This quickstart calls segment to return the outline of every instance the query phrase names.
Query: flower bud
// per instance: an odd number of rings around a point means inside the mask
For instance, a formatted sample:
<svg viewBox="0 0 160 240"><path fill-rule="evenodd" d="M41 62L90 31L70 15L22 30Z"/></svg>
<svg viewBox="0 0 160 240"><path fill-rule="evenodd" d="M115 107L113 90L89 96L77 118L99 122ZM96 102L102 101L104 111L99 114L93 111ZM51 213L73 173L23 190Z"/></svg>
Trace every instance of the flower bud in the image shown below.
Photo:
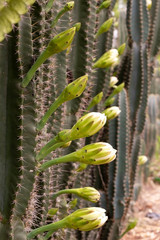
<svg viewBox="0 0 160 240"><path fill-rule="evenodd" d="M114 87L115 85L116 83L117 85L118 81L117 77L113 76L110 78L110 82L109 85L110 87Z"/></svg>
<svg viewBox="0 0 160 240"><path fill-rule="evenodd" d="M80 138L88 137L93 135L99 131L105 124L106 122L106 118L105 114L102 114L98 112L92 112L90 113L89 113L80 118L74 126L72 127L70 135L71 136L71 140L74 140Z"/></svg>
<svg viewBox="0 0 160 240"><path fill-rule="evenodd" d="M99 201L100 197L100 193L94 188L90 187L84 187L86 188L81 188L77 189L77 191L76 195L77 195L82 198L88 201L95 203L98 201Z"/></svg>
<svg viewBox="0 0 160 240"><path fill-rule="evenodd" d="M118 56L119 55L117 49L111 49L100 57L93 66L93 68L106 68L111 66L117 64L119 59Z"/></svg>
<svg viewBox="0 0 160 240"><path fill-rule="evenodd" d="M126 45L126 43L123 43L118 49L119 56L120 55L122 55L125 49Z"/></svg>
<svg viewBox="0 0 160 240"><path fill-rule="evenodd" d="M79 31L81 27L81 23L79 22L75 24L74 23L73 27L77 27L76 28L77 33Z"/></svg>
<svg viewBox="0 0 160 240"><path fill-rule="evenodd" d="M74 1L69 1L71 2L66 3L65 8L64 6L65 11L69 11L73 9L74 5Z"/></svg>
<svg viewBox="0 0 160 240"><path fill-rule="evenodd" d="M78 161L86 164L90 164L97 165L104 164L108 163L112 161L116 158L116 151L110 144L103 142L97 142L99 143L95 143L84 146L82 149L78 150L75 152L75 156L78 160Z"/></svg>
<svg viewBox="0 0 160 240"><path fill-rule="evenodd" d="M148 160L148 158L144 155L142 155L138 157L138 165L144 165Z"/></svg>
<svg viewBox="0 0 160 240"><path fill-rule="evenodd" d="M68 101L80 96L84 90L86 86L88 78L88 75L85 75L77 79L71 83L66 87L62 93L62 98L63 96L64 101Z"/></svg>
<svg viewBox="0 0 160 240"><path fill-rule="evenodd" d="M67 228L70 228L82 231L88 231L99 228L104 225L108 218L105 214L106 210L98 207L89 207L91 208L86 208L80 209L74 212L65 218L65 223Z"/></svg>
<svg viewBox="0 0 160 240"><path fill-rule="evenodd" d="M149 11L150 10L152 6L152 0L146 0L146 4Z"/></svg>
<svg viewBox="0 0 160 240"><path fill-rule="evenodd" d="M108 108L103 111L102 114L103 112L106 116L108 121L109 120L116 118L120 113L121 111L119 108L119 107L114 106L109 108Z"/></svg>
<svg viewBox="0 0 160 240"><path fill-rule="evenodd" d="M54 37L49 43L46 50L50 56L56 53L58 53L67 49L71 44L73 40L74 36L76 32L76 27L73 27L69 29L63 32L62 32Z"/></svg>
<svg viewBox="0 0 160 240"><path fill-rule="evenodd" d="M103 2L100 6L97 11L98 14L102 9L107 8L110 6L111 2L111 0L107 0Z"/></svg>
<svg viewBox="0 0 160 240"><path fill-rule="evenodd" d="M96 38L103 33L108 31L112 25L113 23L114 18L112 18L114 17L110 18L101 25L96 35Z"/></svg>
<svg viewBox="0 0 160 240"><path fill-rule="evenodd" d="M91 102L87 108L87 110L89 110L100 102L103 96L103 92L101 92L98 94L93 98Z"/></svg>

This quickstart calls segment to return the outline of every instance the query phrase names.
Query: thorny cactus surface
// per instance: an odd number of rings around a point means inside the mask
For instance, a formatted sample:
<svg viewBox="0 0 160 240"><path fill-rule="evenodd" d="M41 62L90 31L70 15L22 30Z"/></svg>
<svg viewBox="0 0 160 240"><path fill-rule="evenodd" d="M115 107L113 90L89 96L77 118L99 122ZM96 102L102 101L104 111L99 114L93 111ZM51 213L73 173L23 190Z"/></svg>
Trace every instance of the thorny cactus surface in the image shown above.
<svg viewBox="0 0 160 240"><path fill-rule="evenodd" d="M54 199L53 194L64 189L94 187L101 192L100 202L93 205L106 209L108 220L102 228L92 231L86 232L75 230L62 229L55 232L48 232L48 238L39 237L39 239L69 239L89 240L94 239L115 240L119 238L123 222L129 206L133 191L137 169L138 158L140 151L140 139L144 128L147 102L149 89L151 82L154 63L154 58L157 54L160 46L160 0L153 0L151 10L146 7L146 0L127 0L127 6L121 1L74 0L74 7L66 10L67 0L41 0L33 1L11 0L9 1L1 1L0 8L0 66L0 126L1 130L0 147L0 237L4 240L12 239L16 240L27 239L27 233L36 228L61 220L67 216L71 209L88 207L92 205L81 199L75 200L73 195L64 195ZM101 166L83 165L73 162L54 165L43 172L37 173L38 164L69 154L87 145L98 142L108 142L117 152L117 157L115 161ZM93 136L71 141L63 141L76 122L81 117L87 112L87 108L94 97L103 91L103 97L99 104L93 104L91 109L95 112L104 112L106 103L107 107L113 103L120 108L121 114L116 118L109 121L102 130ZM87 85L83 94L79 97L62 104L57 110L53 112L42 130L37 130L37 125L52 104L59 96L68 84L84 75L88 75ZM63 31L73 28L75 23L81 23L81 28L75 33L71 48L64 39L58 48L59 53L51 54L35 68L27 87L22 86L22 81L26 79L26 75L38 58L46 49L51 40ZM45 145L55 137L59 136L61 147L47 155L41 162L37 163L36 156ZM105 53L110 50L117 48L126 41L126 47L122 57L118 56L118 51L113 50L116 54L115 59ZM109 86L111 76L117 76L119 85L125 82L125 88L121 85L121 89ZM112 18L114 13L114 21L105 31L103 23ZM94 63L103 56L101 64L93 68ZM125 25L124 12L126 7L126 23ZM115 36L118 31L118 40Z"/></svg>

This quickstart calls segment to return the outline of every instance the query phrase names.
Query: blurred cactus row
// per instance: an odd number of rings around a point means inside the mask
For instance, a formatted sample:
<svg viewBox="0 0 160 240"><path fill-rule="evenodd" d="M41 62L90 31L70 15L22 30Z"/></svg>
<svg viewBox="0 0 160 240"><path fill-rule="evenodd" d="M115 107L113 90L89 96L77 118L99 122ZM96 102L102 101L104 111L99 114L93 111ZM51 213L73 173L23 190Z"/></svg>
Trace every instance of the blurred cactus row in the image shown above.
<svg viewBox="0 0 160 240"><path fill-rule="evenodd" d="M146 111L153 70L155 65L154 61L160 46L160 4L159 0L148 1L144 0L135 1L109 0L102 1L92 0L77 0L73 1L59 0L40 0L34 1L12 0L4 1L0 5L0 22L3 26L0 30L0 85L0 124L1 128L0 153L0 235L3 240L52 239L90 240L94 239L115 240L120 238L125 217L127 213L133 193L137 171L138 161L141 151L141 140L146 120ZM155 100L150 97L149 103ZM151 115L150 119L154 121Z"/></svg>

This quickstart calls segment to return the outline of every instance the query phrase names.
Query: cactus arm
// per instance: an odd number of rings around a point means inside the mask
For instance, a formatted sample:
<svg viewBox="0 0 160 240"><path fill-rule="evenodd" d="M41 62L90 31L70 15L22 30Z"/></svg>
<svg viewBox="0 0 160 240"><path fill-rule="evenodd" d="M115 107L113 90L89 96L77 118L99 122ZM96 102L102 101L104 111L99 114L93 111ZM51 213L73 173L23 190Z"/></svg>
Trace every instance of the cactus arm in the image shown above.
<svg viewBox="0 0 160 240"><path fill-rule="evenodd" d="M129 167L128 169L129 161L129 125L128 127L129 119L128 112L127 99L125 90L123 90L119 95L119 108L121 109L121 113L119 117L118 118L118 141L117 151L118 149L117 158L117 168L115 188L115 196L114 200L115 210L115 219L120 219L123 217L124 213L125 206L126 196L129 195Z"/></svg>
<svg viewBox="0 0 160 240"><path fill-rule="evenodd" d="M4 39L3 45L0 46L0 86L1 84L0 93L0 122L1 132L2 136L0 140L0 152L1 150L0 159L0 186L1 190L0 199L0 210L2 217L2 227L1 228L2 232L5 228L7 232L11 231L5 227L5 221L9 220L11 214L11 210L13 206L13 202L14 196L16 190L18 179L20 173L18 170L20 164L18 160L19 156L19 152L17 150L19 144L18 140L16 136L19 135L18 124L17 119L20 113L18 106L18 101L19 89L14 85L18 85L18 71L16 63L15 53L15 41L10 40L6 41Z"/></svg>

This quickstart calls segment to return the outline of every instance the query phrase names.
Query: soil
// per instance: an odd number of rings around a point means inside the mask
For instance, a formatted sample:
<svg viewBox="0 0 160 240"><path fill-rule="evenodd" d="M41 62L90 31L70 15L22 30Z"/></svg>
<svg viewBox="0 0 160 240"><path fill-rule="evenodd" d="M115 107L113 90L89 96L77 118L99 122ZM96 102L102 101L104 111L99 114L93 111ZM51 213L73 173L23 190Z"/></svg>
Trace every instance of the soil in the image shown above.
<svg viewBox="0 0 160 240"><path fill-rule="evenodd" d="M149 179L147 183L143 187L140 193L139 197L137 201L133 203L132 210L132 215L131 217L138 219L138 222L135 228L129 231L122 239L123 240L160 240L160 184L157 184L153 183L152 179Z"/></svg>

